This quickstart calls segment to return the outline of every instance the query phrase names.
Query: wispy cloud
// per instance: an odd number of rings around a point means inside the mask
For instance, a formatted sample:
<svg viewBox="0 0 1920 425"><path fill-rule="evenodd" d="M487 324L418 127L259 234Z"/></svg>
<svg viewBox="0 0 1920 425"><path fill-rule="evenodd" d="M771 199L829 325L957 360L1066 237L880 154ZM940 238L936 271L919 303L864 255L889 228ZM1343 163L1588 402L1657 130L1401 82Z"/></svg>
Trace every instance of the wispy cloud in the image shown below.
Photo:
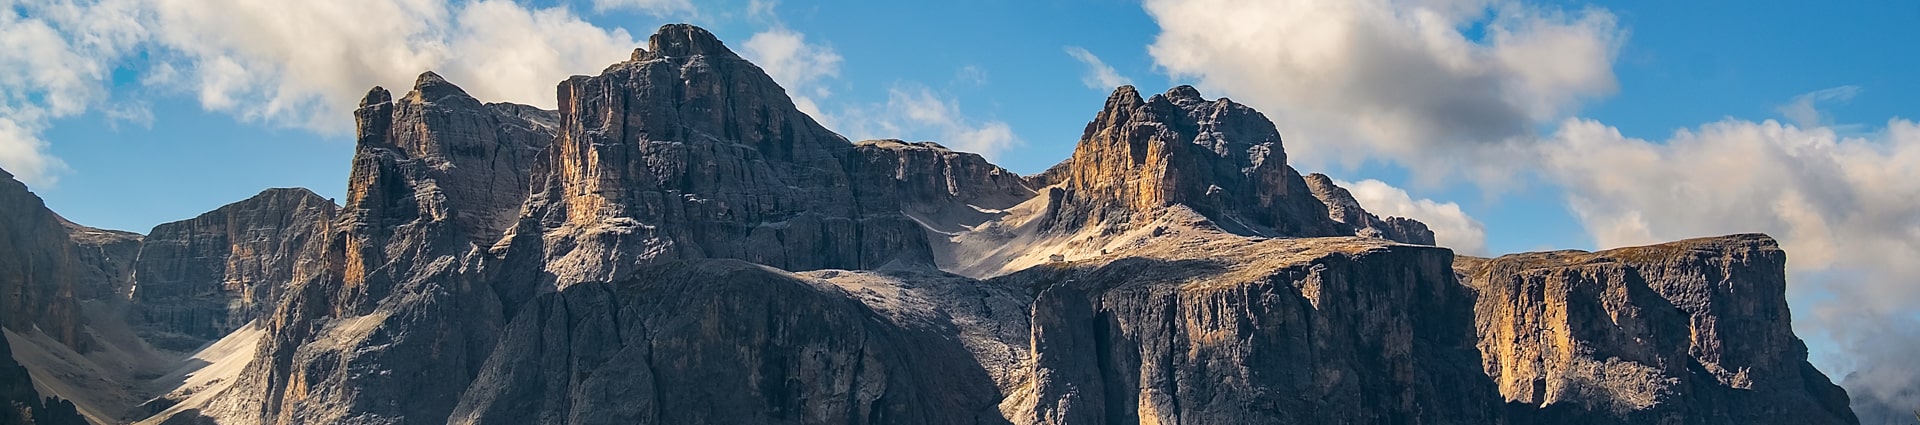
<svg viewBox="0 0 1920 425"><path fill-rule="evenodd" d="M1086 49L1078 46L1067 46L1064 50L1069 55L1082 63L1087 68L1082 78L1082 83L1092 89L1100 91L1109 91L1119 86L1132 84L1131 80L1123 76L1114 68Z"/></svg>

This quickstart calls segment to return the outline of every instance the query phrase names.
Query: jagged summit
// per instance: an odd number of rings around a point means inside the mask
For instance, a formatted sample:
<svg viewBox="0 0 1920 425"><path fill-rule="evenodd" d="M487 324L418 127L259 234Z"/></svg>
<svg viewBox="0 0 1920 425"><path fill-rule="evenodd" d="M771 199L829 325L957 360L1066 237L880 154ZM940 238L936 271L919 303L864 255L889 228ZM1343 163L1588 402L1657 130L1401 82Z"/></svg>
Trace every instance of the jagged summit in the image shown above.
<svg viewBox="0 0 1920 425"><path fill-rule="evenodd" d="M732 59L740 58L714 35L703 28L689 24L667 24L659 28L649 39L648 47L635 53L635 60L644 60L673 57L704 56L715 56Z"/></svg>
<svg viewBox="0 0 1920 425"><path fill-rule="evenodd" d="M1324 206L1311 196L1299 173L1287 165L1279 133L1270 120L1257 111L1227 99L1207 100L1192 86L1179 86L1144 100L1133 86L1120 86L1109 96L1101 112L1089 123L1064 171L1048 173L1048 183L1061 185L1064 197L1052 221L1057 226L1108 226L1140 218L1168 206L1183 205L1215 221L1221 227L1235 233L1265 236L1329 236L1351 234L1326 217Z"/></svg>
<svg viewBox="0 0 1920 425"><path fill-rule="evenodd" d="M479 103L479 101L471 96L461 88L445 79L433 71L426 71L417 77L413 90L408 95L409 100L429 102L448 102Z"/></svg>

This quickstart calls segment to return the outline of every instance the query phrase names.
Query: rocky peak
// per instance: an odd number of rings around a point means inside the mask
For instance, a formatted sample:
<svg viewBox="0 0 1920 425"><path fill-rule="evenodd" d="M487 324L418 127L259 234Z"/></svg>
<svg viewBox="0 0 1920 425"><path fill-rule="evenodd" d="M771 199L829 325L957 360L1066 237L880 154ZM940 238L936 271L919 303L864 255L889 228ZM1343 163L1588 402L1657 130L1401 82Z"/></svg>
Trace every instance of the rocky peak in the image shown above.
<svg viewBox="0 0 1920 425"><path fill-rule="evenodd" d="M1352 227L1357 236L1372 237L1419 245L1435 245L1435 235L1425 224L1413 219L1400 217L1388 217L1383 219L1365 210L1348 190L1335 184L1331 178L1323 174L1314 173L1305 177L1305 181L1315 197L1328 207L1329 218Z"/></svg>
<svg viewBox="0 0 1920 425"><path fill-rule="evenodd" d="M636 51L635 60L647 60L672 57L713 56L730 59L740 58L714 35L702 28L688 24L668 24L662 26L649 39L649 46L643 51Z"/></svg>
<svg viewBox="0 0 1920 425"><path fill-rule="evenodd" d="M512 250L542 258L518 257L535 269L551 264L565 264L546 271L562 285L583 281L616 279L631 264L678 258L738 258L789 270L874 268L893 261L928 262L930 257L917 225L900 213L899 199L888 196L857 198L850 176L859 172L853 145L797 109L781 87L760 68L734 54L705 30L686 25L667 25L651 38L650 47L638 60L616 64L597 76L575 76L559 84L559 136L538 167L527 217L516 229Z"/></svg>
<svg viewBox="0 0 1920 425"><path fill-rule="evenodd" d="M1121 86L1110 95L1103 109L1087 127L1062 176L1048 176L1047 183L1059 182L1067 199L1052 219L1055 226L1114 225L1142 218L1168 206L1184 205L1214 220L1220 227L1239 234L1277 236L1326 236L1351 234L1326 217L1325 207L1313 197L1298 173L1287 165L1279 134L1272 123L1257 111L1227 99L1205 100L1194 87L1181 86L1143 100L1133 86Z"/></svg>

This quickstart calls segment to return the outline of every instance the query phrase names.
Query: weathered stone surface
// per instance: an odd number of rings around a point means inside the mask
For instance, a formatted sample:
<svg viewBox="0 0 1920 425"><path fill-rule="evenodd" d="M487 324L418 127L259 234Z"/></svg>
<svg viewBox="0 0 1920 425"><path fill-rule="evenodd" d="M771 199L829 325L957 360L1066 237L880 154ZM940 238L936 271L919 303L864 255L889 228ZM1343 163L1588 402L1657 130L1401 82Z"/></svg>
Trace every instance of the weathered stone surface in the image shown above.
<svg viewBox="0 0 1920 425"><path fill-rule="evenodd" d="M87 352L90 340L81 331L86 324L78 306L79 281L87 267L79 263L65 221L46 208L43 201L9 173L0 169L0 326L23 331L38 327L41 331L80 352Z"/></svg>
<svg viewBox="0 0 1920 425"><path fill-rule="evenodd" d="M1089 123L1059 183L1064 190L1059 211L1050 220L1055 227L1123 227L1173 205L1183 205L1213 220L1222 228L1243 235L1306 237L1352 235L1328 217L1325 206L1313 197L1297 171L1287 164L1280 136L1271 121L1255 110L1224 98L1208 101L1190 86L1181 86L1143 100L1132 86L1121 86L1109 97L1103 110Z"/></svg>
<svg viewBox="0 0 1920 425"><path fill-rule="evenodd" d="M1044 266L992 280L997 284L1043 288L1032 309L1031 407L1005 408L1016 423L1053 424L1139 423L1498 423L1498 403L1491 381L1472 364L1477 358L1471 313L1472 294L1447 271L1448 251L1355 238L1279 239L1250 244L1222 238L1149 251L1135 257Z"/></svg>
<svg viewBox="0 0 1920 425"><path fill-rule="evenodd" d="M1330 177L1319 173L1314 173L1305 177L1305 182L1316 198L1326 205L1330 218L1351 227L1358 236L1386 239L1404 243L1423 245L1435 245L1435 235L1425 224L1413 219L1400 217L1388 217L1383 219L1365 210L1347 189L1337 186Z"/></svg>
<svg viewBox="0 0 1920 425"><path fill-rule="evenodd" d="M1514 423L1579 423L1794 424L1857 423L1842 390L1807 362L1807 346L1793 334L1785 294L1785 255L1771 238L1761 235L1735 235L1597 252L1562 251L1511 255L1490 260L1463 258L1455 267L1480 294L1476 310L1484 368L1507 401L1528 408L1514 410Z"/></svg>
<svg viewBox="0 0 1920 425"><path fill-rule="evenodd" d="M516 270L542 270L515 281L549 281L561 286L582 281L617 281L633 265L668 259L737 258L788 270L877 267L891 262L932 263L921 228L886 199L857 199L846 167L853 162L854 146L795 108L783 90L764 71L733 53L707 31L688 25L667 25L650 38L649 47L636 52L633 60L613 65L597 76L577 76L559 84L560 135L535 171L527 212L513 232L508 260Z"/></svg>
<svg viewBox="0 0 1920 425"><path fill-rule="evenodd" d="M1032 198L1034 193L1020 176L988 162L977 154L952 151L936 143L928 142L915 143L889 139L857 142L855 156L849 165L854 185L855 198L864 205L888 206L896 205L922 225L941 232L958 231L1001 216L1004 210Z"/></svg>
<svg viewBox="0 0 1920 425"><path fill-rule="evenodd" d="M133 288L134 265L139 254L144 236L136 233L88 227L63 220L75 249L75 259L80 266L79 275L76 279L76 296L82 300L127 299Z"/></svg>
<svg viewBox="0 0 1920 425"><path fill-rule="evenodd" d="M234 387L197 414L229 422L270 423L388 424L445 418L490 351L506 318L502 299L488 283L489 247L520 209L534 158L552 139L552 113L518 105L480 103L436 75L427 72L407 95L395 99L381 87L371 90L356 113L359 135L347 202L316 261L323 268L312 278L295 284L265 326L267 340Z"/></svg>
<svg viewBox="0 0 1920 425"><path fill-rule="evenodd" d="M0 353L10 353L0 357L0 425L89 425L72 402L52 397L43 398L38 395L28 370L13 359L10 345L6 338L0 338Z"/></svg>
<svg viewBox="0 0 1920 425"><path fill-rule="evenodd" d="M887 320L838 287L737 260L699 260L642 267L618 284L582 283L539 298L522 310L505 332L500 346L448 422L459 424L683 424L762 423L817 424L954 424L1005 423L992 408L998 398L991 380L953 335L951 327Z"/></svg>
<svg viewBox="0 0 1920 425"><path fill-rule="evenodd" d="M319 257L337 208L331 201L303 189L270 189L251 198L221 207L192 219L157 225L143 243L134 270L139 285L130 293L134 306L133 325L151 345L176 351L186 351L222 337L249 322L271 313L290 285L315 276L320 265L310 260Z"/></svg>

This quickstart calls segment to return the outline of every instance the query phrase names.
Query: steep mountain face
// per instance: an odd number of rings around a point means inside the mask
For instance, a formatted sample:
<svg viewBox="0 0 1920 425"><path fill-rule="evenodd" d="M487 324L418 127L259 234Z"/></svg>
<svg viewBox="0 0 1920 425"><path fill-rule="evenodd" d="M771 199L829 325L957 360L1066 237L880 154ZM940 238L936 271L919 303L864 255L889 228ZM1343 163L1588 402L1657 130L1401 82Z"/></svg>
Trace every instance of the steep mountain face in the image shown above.
<svg viewBox="0 0 1920 425"><path fill-rule="evenodd" d="M896 205L918 223L935 232L956 232L1002 216L1004 210L1032 198L1035 193L1019 175L992 164L977 154L952 151L931 141L915 143L889 139L858 142L849 169L852 173L856 198L865 205Z"/></svg>
<svg viewBox="0 0 1920 425"><path fill-rule="evenodd" d="M1703 424L1786 423L1802 424L1857 423L1843 391L1807 362L1807 346L1792 333L1785 297L1784 254L1773 240L1763 235L1736 235L1590 253L1570 251L1510 255L1490 260L1464 258L1455 264L1466 282L1481 293L1476 310L1484 368L1507 401L1539 410L1515 414L1515 423L1678 423Z"/></svg>
<svg viewBox="0 0 1920 425"><path fill-rule="evenodd" d="M75 259L79 266L75 296L83 300L114 299L127 299L133 288L133 278L135 263L141 249L144 236L136 233L88 227L62 220L74 249Z"/></svg>
<svg viewBox="0 0 1920 425"><path fill-rule="evenodd" d="M1038 267L991 281L1040 290L1032 306L1032 361L1021 386L1010 392L1003 407L1018 424L1161 423L1499 423L1492 382L1476 368L1471 308L1474 296L1447 271L1450 252L1359 238L1277 239L1254 243L1215 233L1138 252L1134 256Z"/></svg>
<svg viewBox="0 0 1920 425"><path fill-rule="evenodd" d="M1279 133L1261 113L1227 99L1206 100L1191 86L1181 86L1143 100L1133 86L1122 86L1109 97L1103 110L1089 123L1064 173L1059 211L1050 220L1055 227L1121 227L1133 221L1143 221L1167 206L1182 205L1214 220L1218 225L1237 234L1300 237L1352 235L1327 217L1326 207L1313 197L1297 171L1287 164Z"/></svg>
<svg viewBox="0 0 1920 425"><path fill-rule="evenodd" d="M733 53L707 31L688 25L667 25L649 39L649 46L597 76L577 76L560 83L560 135L536 169L526 215L513 231L509 260L516 269L545 270L518 280L548 280L560 286L586 281L617 281L633 266L666 259L735 258L788 270L877 267L892 262L926 264L932 261L921 229L888 199L857 199L847 167L854 159L854 146L796 109L784 92L764 71Z"/></svg>
<svg viewBox="0 0 1920 425"><path fill-rule="evenodd" d="M832 284L737 260L697 260L640 267L619 284L583 283L538 298L518 314L480 376L469 389L448 423L473 424L787 423L798 424L957 424L1006 423L992 408L999 397L989 376L954 337L952 325L938 321L892 320L860 303L852 293Z"/></svg>
<svg viewBox="0 0 1920 425"><path fill-rule="evenodd" d="M1425 224L1413 219L1398 217L1388 217L1383 219L1365 210L1347 189L1337 186L1330 177L1319 173L1314 173L1305 177L1304 181L1315 197L1326 205L1330 218L1351 227L1358 236L1386 239L1404 243L1420 245L1435 245L1435 235Z"/></svg>
<svg viewBox="0 0 1920 425"><path fill-rule="evenodd" d="M46 208L42 200L10 174L0 170L0 218L0 326L23 331L35 328L79 351L86 351L92 342L81 333L85 323L78 304L79 278L85 266L79 263L64 220Z"/></svg>
<svg viewBox="0 0 1920 425"><path fill-rule="evenodd" d="M359 136L347 202L317 258L307 259L323 266L312 278L295 282L264 327L265 341L234 386L207 404L184 412L234 423L395 423L445 417L492 347L505 318L501 299L488 284L489 246L518 213L533 160L553 139L552 113L518 105L481 103L435 74L421 75L414 89L398 99L376 86L356 111Z"/></svg>
<svg viewBox="0 0 1920 425"><path fill-rule="evenodd" d="M252 321L270 314L291 282L309 279L318 272L316 263L301 261L318 258L337 207L330 201L304 189L270 189L251 198L225 206L195 218L156 226L142 243L134 269L139 285L132 292L136 327L151 345L175 351L188 351L222 337Z"/></svg>

